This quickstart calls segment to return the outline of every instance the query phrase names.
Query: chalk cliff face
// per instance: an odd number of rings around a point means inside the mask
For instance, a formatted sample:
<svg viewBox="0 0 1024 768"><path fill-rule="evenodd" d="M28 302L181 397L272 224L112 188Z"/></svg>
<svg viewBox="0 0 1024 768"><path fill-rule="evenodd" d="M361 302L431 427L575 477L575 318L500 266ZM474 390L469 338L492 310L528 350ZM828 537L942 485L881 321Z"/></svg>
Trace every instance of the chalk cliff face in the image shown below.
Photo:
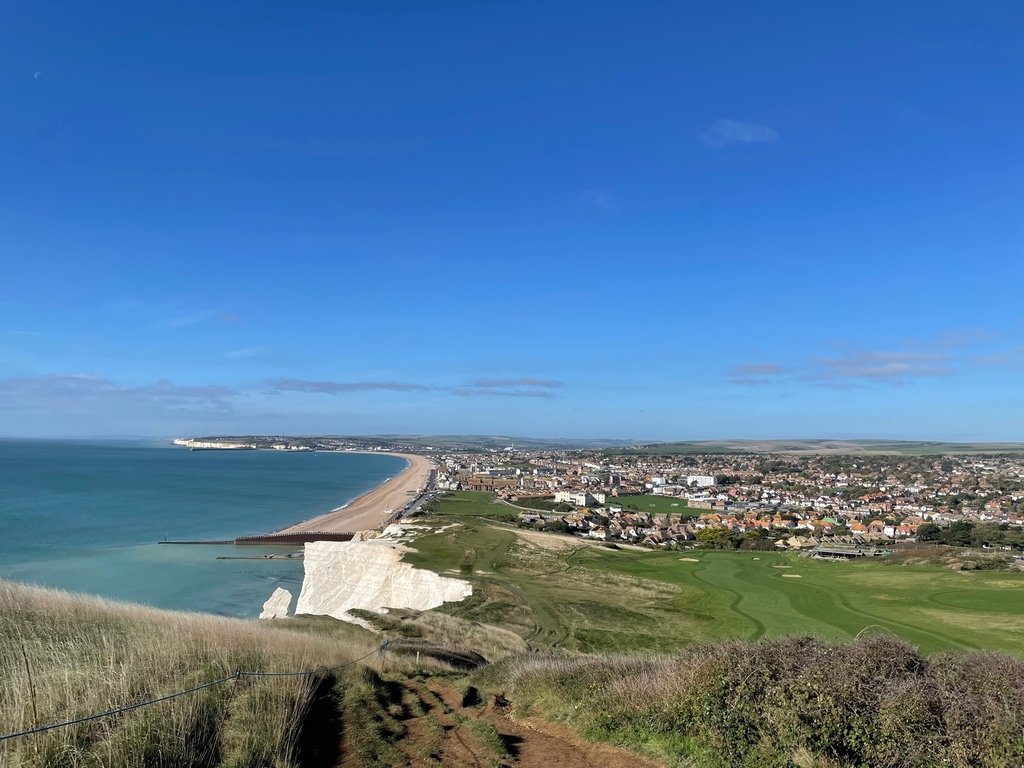
<svg viewBox="0 0 1024 768"><path fill-rule="evenodd" d="M288 590L278 587L264 604L259 619L287 618L292 596Z"/></svg>
<svg viewBox="0 0 1024 768"><path fill-rule="evenodd" d="M304 559L305 576L296 608L296 614L328 615L343 620L352 620L345 614L348 609L357 608L383 613L385 608L409 608L424 610L439 606L445 602L462 600L472 594L472 586L465 581L440 576L428 570L417 569L401 560L403 548L385 540L377 539L368 541L330 542L314 542L305 544Z"/></svg>
<svg viewBox="0 0 1024 768"><path fill-rule="evenodd" d="M207 449L224 449L229 450L234 449L257 448L256 444L243 443L226 441L205 441L186 438L177 438L173 440L173 444L190 448Z"/></svg>

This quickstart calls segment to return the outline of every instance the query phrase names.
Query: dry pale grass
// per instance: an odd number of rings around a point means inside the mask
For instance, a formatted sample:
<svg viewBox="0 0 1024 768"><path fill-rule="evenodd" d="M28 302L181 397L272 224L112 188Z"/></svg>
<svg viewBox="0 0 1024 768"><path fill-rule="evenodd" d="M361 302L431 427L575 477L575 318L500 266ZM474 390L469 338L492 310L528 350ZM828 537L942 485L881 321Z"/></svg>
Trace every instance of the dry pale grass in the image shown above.
<svg viewBox="0 0 1024 768"><path fill-rule="evenodd" d="M472 649L480 653L491 661L511 655L525 652L528 644L521 636L512 631L489 624L475 622L452 615L430 611L423 614L414 622L424 630L424 636L439 644L457 648Z"/></svg>
<svg viewBox="0 0 1024 768"><path fill-rule="evenodd" d="M80 717L156 697L230 675L237 670L268 671L316 669L340 664L373 651L373 642L346 642L220 617L172 612L0 582L0 730L6 733ZM4 766L55 766L67 767L175 765L252 765L293 766L303 718L318 682L314 677L246 678L128 713L0 743L0 763Z"/></svg>
<svg viewBox="0 0 1024 768"><path fill-rule="evenodd" d="M548 533L519 528L509 528L516 536L544 549L560 552L579 548L585 544L585 540L572 536Z"/></svg>

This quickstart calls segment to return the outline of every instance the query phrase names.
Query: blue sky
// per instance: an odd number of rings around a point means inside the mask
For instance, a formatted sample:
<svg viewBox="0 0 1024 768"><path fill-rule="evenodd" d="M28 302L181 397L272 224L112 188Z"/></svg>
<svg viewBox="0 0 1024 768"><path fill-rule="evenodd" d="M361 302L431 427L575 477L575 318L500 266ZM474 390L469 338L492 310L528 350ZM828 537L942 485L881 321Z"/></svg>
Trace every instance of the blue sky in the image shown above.
<svg viewBox="0 0 1024 768"><path fill-rule="evenodd" d="M472 433L653 439L808 436L1024 440L1024 5L984 2L735 3L6 3L0 20L0 434L42 436L226 433Z"/></svg>

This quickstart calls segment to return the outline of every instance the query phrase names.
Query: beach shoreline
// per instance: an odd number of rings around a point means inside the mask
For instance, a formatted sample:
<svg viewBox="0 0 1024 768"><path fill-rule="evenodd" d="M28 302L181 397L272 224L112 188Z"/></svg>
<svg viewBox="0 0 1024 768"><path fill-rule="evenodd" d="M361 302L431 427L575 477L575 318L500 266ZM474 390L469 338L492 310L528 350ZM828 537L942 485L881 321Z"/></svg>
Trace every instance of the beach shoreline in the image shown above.
<svg viewBox="0 0 1024 768"><path fill-rule="evenodd" d="M375 529L383 525L391 515L403 508L420 495L426 488L433 465L426 457L416 454L375 451L342 451L346 453L359 453L369 455L386 455L399 457L409 462L403 470L374 488L349 502L327 512L273 532L269 536L282 536L309 533L354 533L358 531Z"/></svg>
<svg viewBox="0 0 1024 768"><path fill-rule="evenodd" d="M392 489L413 460L373 460L384 451L323 451L323 457L268 450L218 456L160 443L97 441L0 441L0 480L8 492L0 500L0 528L6 527L0 545L0 578L162 608L255 618L268 593L278 586L297 592L303 579L302 559L286 556L302 550L302 546L273 539L243 547L234 545L238 538L308 523L329 514L337 516L334 530L376 527L392 503L385 500L375 511L368 496L387 482ZM220 541L224 544L171 546L158 542L175 540ZM399 494L396 511L416 497ZM244 556L246 560L217 560L218 556ZM362 507L371 517L352 518ZM332 462L331 456L354 454Z"/></svg>

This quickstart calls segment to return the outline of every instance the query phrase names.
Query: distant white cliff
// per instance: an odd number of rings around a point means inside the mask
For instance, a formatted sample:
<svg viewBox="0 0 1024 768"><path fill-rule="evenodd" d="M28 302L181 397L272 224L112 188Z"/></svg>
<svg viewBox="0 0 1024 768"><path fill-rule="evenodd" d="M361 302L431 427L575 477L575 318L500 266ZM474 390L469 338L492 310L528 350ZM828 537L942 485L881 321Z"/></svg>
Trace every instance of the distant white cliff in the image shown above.
<svg viewBox="0 0 1024 768"><path fill-rule="evenodd" d="M252 449L257 448L256 444L222 441L205 441L188 438L175 438L172 444L195 449L212 450L218 449L227 450Z"/></svg>
<svg viewBox="0 0 1024 768"><path fill-rule="evenodd" d="M449 602L462 600L472 594L472 586L465 581L441 576L428 570L418 569L400 561L405 548L385 539L372 539L364 541L332 542L325 541L306 543L304 553L305 575L295 614L328 615L341 620L353 621L346 611L356 608L382 613L388 608L408 608L426 610Z"/></svg>

